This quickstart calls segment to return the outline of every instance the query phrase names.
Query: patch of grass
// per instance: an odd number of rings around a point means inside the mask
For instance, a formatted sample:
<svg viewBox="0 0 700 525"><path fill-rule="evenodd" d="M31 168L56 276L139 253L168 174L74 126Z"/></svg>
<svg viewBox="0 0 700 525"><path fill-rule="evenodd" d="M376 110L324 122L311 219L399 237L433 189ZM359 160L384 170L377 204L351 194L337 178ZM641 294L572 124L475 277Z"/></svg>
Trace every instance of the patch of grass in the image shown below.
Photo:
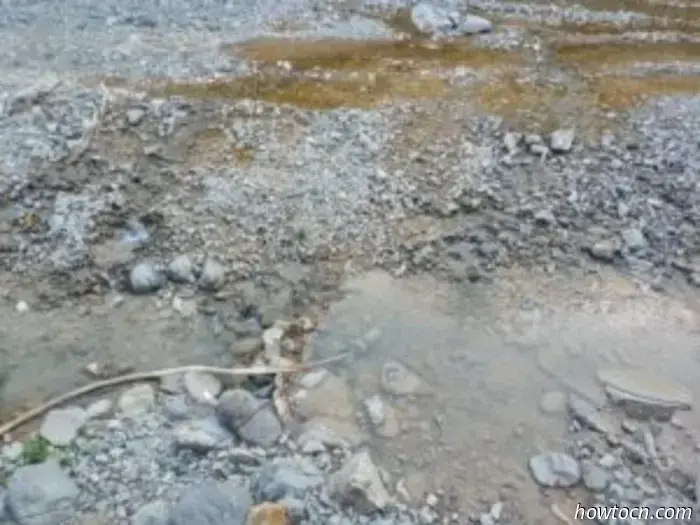
<svg viewBox="0 0 700 525"><path fill-rule="evenodd" d="M50 455L51 449L49 443L43 438L39 436L29 437L24 441L21 456L23 462L28 465L41 463L47 460Z"/></svg>

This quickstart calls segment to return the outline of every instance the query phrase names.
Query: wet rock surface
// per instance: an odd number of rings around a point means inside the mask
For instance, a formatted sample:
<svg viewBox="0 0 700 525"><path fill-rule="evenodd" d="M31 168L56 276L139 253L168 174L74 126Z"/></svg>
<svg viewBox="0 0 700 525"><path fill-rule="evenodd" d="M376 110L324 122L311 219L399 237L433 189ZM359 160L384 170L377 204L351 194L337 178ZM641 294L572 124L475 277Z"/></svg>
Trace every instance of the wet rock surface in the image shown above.
<svg viewBox="0 0 700 525"><path fill-rule="evenodd" d="M290 523L322 523L345 520L373 523L461 523L464 510L454 506L445 490L416 493L418 480L409 476L398 478L375 460L376 449L352 440L328 423L323 409L304 410L302 427L286 428L273 406L297 406L289 392L238 388L225 390L209 389L211 400L196 389L185 395L169 392L172 381L165 379L166 390L138 384L118 394L109 394L94 402L122 409L100 418L84 418L89 411L76 406L47 413L40 431L3 446L0 468L7 481L5 508L10 523L113 523ZM694 508L696 475L686 458L695 453L696 443L688 437L679 418L660 423L650 415L631 420L617 404L595 406L571 392L568 402L568 433L558 449L534 454L527 461L533 484L551 491L583 488L590 505ZM420 407L400 403L407 394L400 392L391 403L377 394L368 398L341 401L357 405L358 413L338 414L338 421L370 421L367 432L376 431L393 419L399 431L378 435L399 441L408 430L406 417L420 415ZM475 518L481 523L509 522L519 500L498 500ZM330 389L343 393L349 386L342 377L321 369L309 374L326 376L326 397L332 398ZM264 424L256 431L245 431L264 412L276 425ZM294 384L320 388L319 381L302 375ZM558 399L557 410L548 412L548 417L567 418ZM179 416L173 419L173 401L180 400ZM694 523L689 514L679 517L681 523ZM379 390L384 375L379 368L376 378ZM637 374L639 392L644 387ZM386 365L397 367L394 359Z"/></svg>

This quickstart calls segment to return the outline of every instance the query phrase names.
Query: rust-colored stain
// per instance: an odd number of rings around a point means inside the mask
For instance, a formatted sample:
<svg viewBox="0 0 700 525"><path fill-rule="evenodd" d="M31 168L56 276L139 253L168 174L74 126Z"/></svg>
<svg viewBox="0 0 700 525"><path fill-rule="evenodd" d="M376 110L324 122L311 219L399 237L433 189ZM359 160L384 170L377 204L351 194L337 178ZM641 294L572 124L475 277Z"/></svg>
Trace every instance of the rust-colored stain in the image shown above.
<svg viewBox="0 0 700 525"><path fill-rule="evenodd" d="M500 78L480 85L472 92L475 105L483 112L500 116L515 123L543 131L550 131L571 121L582 127L592 129L605 124L601 116L610 111L618 112L631 109L651 99L669 95L700 93L700 77L692 75L676 75L666 74L641 76L625 75L604 76L578 80L569 83L523 82L513 77Z"/></svg>
<svg viewBox="0 0 700 525"><path fill-rule="evenodd" d="M431 75L383 74L368 73L337 79L318 79L293 76L257 76L220 79L210 82L169 82L151 89L154 94L167 97L181 97L202 100L231 100L249 99L295 106L300 108L316 110L332 109L344 107L367 108L397 100L407 100L442 96L449 89L444 81Z"/></svg>
<svg viewBox="0 0 700 525"><path fill-rule="evenodd" d="M581 0L576 2L592 10L607 11L628 11L642 14L659 19L666 18L666 19L695 20L700 19L700 5L684 1L680 2L673 0L616 0L612 3L607 0Z"/></svg>
<svg viewBox="0 0 700 525"><path fill-rule="evenodd" d="M223 164L233 162L243 167L247 167L251 165L255 157L255 149L245 146L231 144L230 140L221 129L211 128L202 131L194 135L191 139L188 145L188 157L194 164Z"/></svg>
<svg viewBox="0 0 700 525"><path fill-rule="evenodd" d="M637 13L658 19L683 20L700 20L700 4L692 2L669 0L548 0L534 0L536 4L554 4L561 7L579 5L591 10L598 11L614 12L621 11ZM520 3L520 0L504 0L508 2L512 1Z"/></svg>
<svg viewBox="0 0 700 525"><path fill-rule="evenodd" d="M586 69L598 69L604 66L620 66L638 63L664 63L680 61L697 61L700 57L700 42L631 42L584 43L568 43L554 44L552 52L554 61L561 65L571 65Z"/></svg>
<svg viewBox="0 0 700 525"><path fill-rule="evenodd" d="M500 116L518 125L523 125L538 131L549 131L566 124L566 119L579 117L587 103L585 93L574 83L565 82L560 83L524 81L515 76L505 76L477 85L472 94L475 106L485 113Z"/></svg>
<svg viewBox="0 0 700 525"><path fill-rule="evenodd" d="M686 95L700 92L700 77L693 75L668 75L626 76L622 75L599 78L589 82L590 90L598 107L604 109L623 110L632 108L652 98L656 98L668 95Z"/></svg>
<svg viewBox="0 0 700 525"><path fill-rule="evenodd" d="M281 61L289 62L296 71L323 70L402 71L424 69L428 67L449 67L462 66L479 69L520 64L525 58L519 53L510 51L477 47L466 39L438 43L419 39L393 40L356 40L334 39L310 40L284 39L262 39L232 46L231 51L252 60L267 64L276 64Z"/></svg>
<svg viewBox="0 0 700 525"><path fill-rule="evenodd" d="M243 146L241 147L234 147L232 151L234 157L240 166L246 167L250 166L253 162L255 158L255 150L250 147Z"/></svg>
<svg viewBox="0 0 700 525"><path fill-rule="evenodd" d="M644 20L635 20L624 23L600 22L583 22L563 21L559 23L548 24L544 24L544 27L568 34L595 35L611 35L638 32L671 32L691 34L696 34L700 33L700 21L696 20L692 20L661 18L660 19L652 18Z"/></svg>
<svg viewBox="0 0 700 525"><path fill-rule="evenodd" d="M202 82L173 80L152 82L146 89L156 96L179 97L202 101L233 101L247 99L313 110L344 108L371 108L380 105L412 100L448 101L452 96L464 96L479 111L510 118L536 128L552 128L570 123L576 118L596 120L601 111L628 109L650 98L669 93L695 93L699 91L696 77L677 74L646 77L611 75L613 67L621 68L639 63L699 62L700 42L636 42L615 37L615 32L624 27L609 23L583 24L565 23L558 28L527 22L523 28L548 32L544 42L548 64L538 70L538 78L549 78L548 70L567 74L562 82L518 80L532 63L527 54L475 46L468 38L435 43L415 36L403 40L289 39L262 39L230 46L230 51L257 62L261 69L259 74ZM439 72L457 65L486 71L490 80L467 89L451 87ZM206 152L223 148L222 138L204 136L196 139ZM254 152L243 148L232 152L227 142L228 153L243 165L251 163ZM405 11L399 11L392 22L411 33ZM634 0L634 4L647 6L658 14L670 7ZM586 34L610 35L612 40L594 42L584 38ZM656 24L660 17L648 20ZM690 19L687 24L700 24ZM279 64L290 66L288 71Z"/></svg>
<svg viewBox="0 0 700 525"><path fill-rule="evenodd" d="M505 18L491 15L491 20L504 27L519 28L544 36L557 36L562 35L567 37L584 36L618 35L638 33L661 32L671 32L692 35L700 33L700 19L696 20L665 18L643 18L626 21L576 21L563 17L559 19L551 17L547 17L540 20L509 18Z"/></svg>

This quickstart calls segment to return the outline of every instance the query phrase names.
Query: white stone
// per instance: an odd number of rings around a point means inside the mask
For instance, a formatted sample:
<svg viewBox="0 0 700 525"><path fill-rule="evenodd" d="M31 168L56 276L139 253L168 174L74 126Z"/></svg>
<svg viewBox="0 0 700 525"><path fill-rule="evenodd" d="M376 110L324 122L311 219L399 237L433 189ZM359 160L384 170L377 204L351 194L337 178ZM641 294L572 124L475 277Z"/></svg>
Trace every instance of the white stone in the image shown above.
<svg viewBox="0 0 700 525"><path fill-rule="evenodd" d="M118 406L123 415L127 417L138 417L151 411L155 404L155 393L153 387L147 384L133 386L122 394L119 399Z"/></svg>
<svg viewBox="0 0 700 525"><path fill-rule="evenodd" d="M384 509L391 502L391 498L386 488L378 470L372 461L368 451L363 450L348 460L343 467L330 476L328 486L331 497L344 506L350 507L360 512L370 512Z"/></svg>
<svg viewBox="0 0 700 525"><path fill-rule="evenodd" d="M85 411L79 407L67 407L52 410L47 413L39 430L39 435L55 446L68 446L75 438L87 419Z"/></svg>
<svg viewBox="0 0 700 525"><path fill-rule="evenodd" d="M184 385L187 392L196 402L203 404L215 404L218 396L222 389L222 385L219 379L212 375L204 372L191 371L184 374Z"/></svg>
<svg viewBox="0 0 700 525"><path fill-rule="evenodd" d="M105 398L105 399L98 400L89 405L86 410L86 419L97 419L102 418L106 416L112 411L113 407L113 402L109 399Z"/></svg>

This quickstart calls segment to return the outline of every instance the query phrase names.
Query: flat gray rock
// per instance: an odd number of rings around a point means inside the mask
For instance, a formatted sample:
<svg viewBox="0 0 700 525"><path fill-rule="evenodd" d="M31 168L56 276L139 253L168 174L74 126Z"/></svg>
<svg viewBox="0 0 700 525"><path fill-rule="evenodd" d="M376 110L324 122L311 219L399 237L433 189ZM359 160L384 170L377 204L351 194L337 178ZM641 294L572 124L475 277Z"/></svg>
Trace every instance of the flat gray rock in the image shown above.
<svg viewBox="0 0 700 525"><path fill-rule="evenodd" d="M567 400L567 406L572 418L588 428L607 434L613 430L613 426L599 411L596 406L580 396L574 394L570 394Z"/></svg>
<svg viewBox="0 0 700 525"><path fill-rule="evenodd" d="M250 392L242 389L232 389L225 392L220 396L216 409L217 416L224 427L237 434L239 428L250 420L261 408L263 403Z"/></svg>
<svg viewBox="0 0 700 525"><path fill-rule="evenodd" d="M571 487L577 484L581 481L582 474L580 465L575 459L568 455L563 453L546 453L531 457L529 464L530 470L535 481L542 486L550 488L566 488Z"/></svg>
<svg viewBox="0 0 700 525"><path fill-rule="evenodd" d="M270 405L257 412L248 422L238 428L238 432L239 437L249 444L267 448L275 444L282 434L282 426L276 414Z"/></svg>
<svg viewBox="0 0 700 525"><path fill-rule="evenodd" d="M585 487L594 492L603 492L608 486L612 478L612 474L599 465L593 464L585 464L582 469L582 480Z"/></svg>
<svg viewBox="0 0 700 525"><path fill-rule="evenodd" d="M206 452L213 449L223 447L231 442L232 437L219 423L215 418L206 418L202 419L183 422L174 429L174 438L177 446L200 452Z"/></svg>
<svg viewBox="0 0 700 525"><path fill-rule="evenodd" d="M671 408L689 410L693 404L692 395L686 387L676 382L640 371L627 368L617 368L599 370L597 376L600 382L612 392L618 400L634 402L647 405L651 408Z"/></svg>
<svg viewBox="0 0 700 525"><path fill-rule="evenodd" d="M142 262L137 265L131 270L129 278L131 289L134 293L143 294L154 292L164 286L166 282L165 275L161 272L150 262Z"/></svg>
<svg viewBox="0 0 700 525"><path fill-rule="evenodd" d="M54 525L67 521L74 513L74 503L79 493L78 488L70 477L62 471L58 463L53 460L49 460L41 464L22 467L15 471L9 481L6 505L9 515L20 525Z"/></svg>
<svg viewBox="0 0 700 525"><path fill-rule="evenodd" d="M252 484L252 492L256 501L277 501L286 497L302 497L305 492L320 485L324 482L323 473L309 461L305 458L279 458L265 464L258 472Z"/></svg>
<svg viewBox="0 0 700 525"><path fill-rule="evenodd" d="M492 23L486 19L475 15L466 15L459 25L459 31L463 34L468 35L491 32L492 28Z"/></svg>
<svg viewBox="0 0 700 525"><path fill-rule="evenodd" d="M193 265L188 255L183 254L176 257L168 264L167 271L168 276L173 282L180 283L193 283L195 280Z"/></svg>
<svg viewBox="0 0 700 525"><path fill-rule="evenodd" d="M216 377L211 374L197 371L189 371L184 374L183 380L185 389L192 398L199 403L206 404L215 405L217 397L221 391L222 387L221 381Z"/></svg>
<svg viewBox="0 0 700 525"><path fill-rule="evenodd" d="M105 417L111 413L113 409L113 402L109 399L105 398L96 401L92 403L87 407L85 411L85 415L88 420L93 419L99 419Z"/></svg>
<svg viewBox="0 0 700 525"><path fill-rule="evenodd" d="M413 24L420 32L431 35L451 30L455 27L454 22L447 11L439 7L423 2L416 5L411 9L410 14L411 20Z"/></svg>
<svg viewBox="0 0 700 525"><path fill-rule="evenodd" d="M219 483L210 482L186 489L180 499L171 510L167 525L244 525L249 508L252 503L251 495L246 484L233 482Z"/></svg>
<svg viewBox="0 0 700 525"><path fill-rule="evenodd" d="M158 500L147 504L138 510L131 518L131 525L166 525L168 518L168 506L164 501Z"/></svg>
<svg viewBox="0 0 700 525"><path fill-rule="evenodd" d="M120 412L127 417L137 417L145 414L151 411L155 404L155 392L152 386L145 384L134 386L125 391L119 398L118 405Z"/></svg>
<svg viewBox="0 0 700 525"><path fill-rule="evenodd" d="M561 129L553 132L550 136L550 143L549 145L551 150L556 153L565 153L571 151L575 137L575 130L571 128L566 129Z"/></svg>
<svg viewBox="0 0 700 525"><path fill-rule="evenodd" d="M207 258L204 263L198 283L199 288L206 291L216 291L220 289L224 286L226 279L226 269L222 264L211 258Z"/></svg>
<svg viewBox="0 0 700 525"><path fill-rule="evenodd" d="M68 446L76 437L79 431L87 420L87 414L81 407L73 406L51 410L46 414L39 431L40 436L47 440L51 444L57 446Z"/></svg>

